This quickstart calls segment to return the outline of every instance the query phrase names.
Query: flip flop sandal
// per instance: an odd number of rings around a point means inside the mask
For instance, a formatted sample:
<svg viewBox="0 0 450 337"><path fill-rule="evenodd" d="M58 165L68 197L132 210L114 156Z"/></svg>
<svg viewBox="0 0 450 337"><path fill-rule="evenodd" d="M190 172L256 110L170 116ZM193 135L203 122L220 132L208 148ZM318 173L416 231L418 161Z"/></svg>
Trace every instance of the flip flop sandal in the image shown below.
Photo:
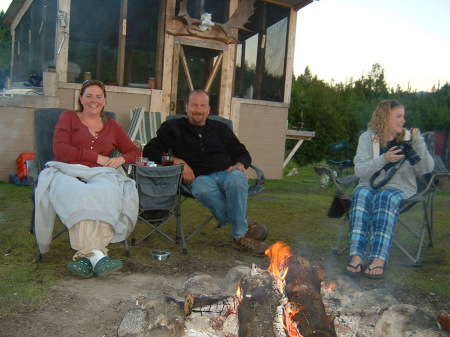
<svg viewBox="0 0 450 337"><path fill-rule="evenodd" d="M347 264L347 267L353 268L354 272L350 271L347 269L345 269L345 273L348 275L352 277L358 277L362 275L363 274L364 266L362 263L358 263L356 266L349 264ZM359 271L355 271L359 268L361 269Z"/></svg>
<svg viewBox="0 0 450 337"><path fill-rule="evenodd" d="M383 272L380 274L369 274L365 272L364 271L364 275L366 278L373 279L382 279L384 278L384 274L385 268L384 266L377 266L372 268L368 267L367 270L368 272L372 271L376 269L382 269Z"/></svg>
<svg viewBox="0 0 450 337"><path fill-rule="evenodd" d="M94 268L94 276L99 277L104 276L118 270L122 267L122 262L119 260L112 260L108 257L106 256L102 258L96 263L96 264Z"/></svg>
<svg viewBox="0 0 450 337"><path fill-rule="evenodd" d="M74 262L69 262L66 266L66 268L70 271L75 274L86 278L91 277L94 275L91 262L88 258L84 257Z"/></svg>

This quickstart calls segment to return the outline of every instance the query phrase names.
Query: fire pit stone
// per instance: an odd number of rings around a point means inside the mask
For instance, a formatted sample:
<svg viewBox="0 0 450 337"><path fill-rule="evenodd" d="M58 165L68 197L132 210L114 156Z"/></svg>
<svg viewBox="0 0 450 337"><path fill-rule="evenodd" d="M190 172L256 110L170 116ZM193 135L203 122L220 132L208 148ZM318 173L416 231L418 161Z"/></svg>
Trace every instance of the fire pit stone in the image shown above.
<svg viewBox="0 0 450 337"><path fill-rule="evenodd" d="M398 336L418 336L417 333L422 332L426 332L425 336L429 337L434 336L449 336L450 334L442 330L439 331L437 321L426 312L412 305L401 304L390 307L388 310L384 311L374 328L373 337Z"/></svg>

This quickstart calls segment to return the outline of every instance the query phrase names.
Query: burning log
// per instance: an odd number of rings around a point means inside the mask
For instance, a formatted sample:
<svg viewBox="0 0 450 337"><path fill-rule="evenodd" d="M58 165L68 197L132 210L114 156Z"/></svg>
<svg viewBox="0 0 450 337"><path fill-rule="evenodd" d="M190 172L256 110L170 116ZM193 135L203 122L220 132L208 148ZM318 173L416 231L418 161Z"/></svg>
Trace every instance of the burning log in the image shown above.
<svg viewBox="0 0 450 337"><path fill-rule="evenodd" d="M283 295L279 292L272 274L268 271L259 269L253 266L251 272L240 281L241 301L238 308L239 332L239 337L253 337L257 336L272 337L286 337L280 317L280 308L283 304Z"/></svg>
<svg viewBox="0 0 450 337"><path fill-rule="evenodd" d="M296 324L300 333L304 337L337 337L334 326L334 317L326 314L324 304L320 292L321 286L319 280L315 271L307 260L301 257L295 256L290 256L287 261L286 265L287 273L285 279L285 292L289 302L293 302L300 310L293 315L292 319Z"/></svg>

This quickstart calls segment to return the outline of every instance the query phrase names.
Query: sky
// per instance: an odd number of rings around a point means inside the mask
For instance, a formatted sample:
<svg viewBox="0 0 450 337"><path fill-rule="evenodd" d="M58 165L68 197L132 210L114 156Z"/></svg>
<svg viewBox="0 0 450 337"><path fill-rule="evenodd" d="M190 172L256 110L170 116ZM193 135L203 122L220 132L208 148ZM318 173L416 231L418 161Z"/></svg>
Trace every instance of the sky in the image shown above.
<svg viewBox="0 0 450 337"><path fill-rule="evenodd" d="M308 65L312 74L329 83L350 82L370 73L373 64L379 63L383 69L388 86L396 88L399 84L404 91L410 86L411 90L430 91L434 85L438 87L439 81L441 86L450 81L450 21L448 17L450 13L450 0L319 0L310 4L298 11L297 29L294 58L294 75L301 75Z"/></svg>
<svg viewBox="0 0 450 337"><path fill-rule="evenodd" d="M420 91L430 91L433 86L443 85L450 80L450 21L448 17L450 10L450 0L317 0L298 11L294 61L294 75L301 75L308 65L312 74L329 83L347 83L369 73L376 62L383 68L388 87L396 88L399 84L403 90L410 89ZM10 0L0 0L0 10L6 10L11 2Z"/></svg>

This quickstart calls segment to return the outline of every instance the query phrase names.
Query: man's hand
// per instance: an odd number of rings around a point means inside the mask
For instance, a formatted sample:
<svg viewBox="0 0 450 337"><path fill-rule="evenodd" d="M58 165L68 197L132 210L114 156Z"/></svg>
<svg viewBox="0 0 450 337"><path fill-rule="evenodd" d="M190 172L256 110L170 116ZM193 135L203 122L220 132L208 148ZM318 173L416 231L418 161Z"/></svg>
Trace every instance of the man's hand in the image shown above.
<svg viewBox="0 0 450 337"><path fill-rule="evenodd" d="M243 164L239 162L238 162L234 165L229 167L227 171L227 172L231 172L233 170L238 170L244 173L247 180L249 179L247 170L245 168Z"/></svg>
<svg viewBox="0 0 450 337"><path fill-rule="evenodd" d="M184 164L183 173L183 184L186 184L184 185L189 186L195 178L195 175L191 167L183 160L178 158L174 158L174 164L178 165L179 164Z"/></svg>

